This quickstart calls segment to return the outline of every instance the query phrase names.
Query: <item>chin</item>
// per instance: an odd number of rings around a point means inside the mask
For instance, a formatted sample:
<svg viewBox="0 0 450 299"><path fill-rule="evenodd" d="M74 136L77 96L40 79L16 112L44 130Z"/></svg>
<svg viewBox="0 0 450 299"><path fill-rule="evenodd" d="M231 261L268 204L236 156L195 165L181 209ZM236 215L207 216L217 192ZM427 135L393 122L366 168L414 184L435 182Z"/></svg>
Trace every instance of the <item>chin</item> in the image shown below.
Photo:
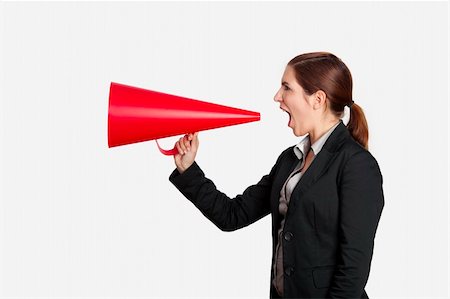
<svg viewBox="0 0 450 299"><path fill-rule="evenodd" d="M301 134L303 133L298 131L300 130L296 130L294 127L293 130L293 134L297 137L303 136L305 134Z"/></svg>
<svg viewBox="0 0 450 299"><path fill-rule="evenodd" d="M295 136L299 137L305 135L301 133L304 133L302 132L301 131L301 130L297 128L293 127L295 128L292 128L292 134L293 132Z"/></svg>

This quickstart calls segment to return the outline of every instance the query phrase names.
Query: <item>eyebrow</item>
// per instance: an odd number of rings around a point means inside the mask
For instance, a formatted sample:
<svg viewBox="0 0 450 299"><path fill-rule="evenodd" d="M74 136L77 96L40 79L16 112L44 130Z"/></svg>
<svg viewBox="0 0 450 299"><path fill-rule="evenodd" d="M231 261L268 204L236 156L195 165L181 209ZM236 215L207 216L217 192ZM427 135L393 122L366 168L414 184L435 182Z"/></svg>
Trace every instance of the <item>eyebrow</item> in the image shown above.
<svg viewBox="0 0 450 299"><path fill-rule="evenodd" d="M282 85L286 85L289 86L289 85L285 80L284 82L283 80Z"/></svg>

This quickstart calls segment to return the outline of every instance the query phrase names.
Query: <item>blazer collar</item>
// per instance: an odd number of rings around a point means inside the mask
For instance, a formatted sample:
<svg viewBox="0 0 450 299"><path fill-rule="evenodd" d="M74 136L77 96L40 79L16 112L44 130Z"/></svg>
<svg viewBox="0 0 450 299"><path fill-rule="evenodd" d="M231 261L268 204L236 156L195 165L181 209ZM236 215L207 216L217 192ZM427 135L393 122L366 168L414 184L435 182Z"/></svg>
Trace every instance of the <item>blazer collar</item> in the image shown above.
<svg viewBox="0 0 450 299"><path fill-rule="evenodd" d="M334 160L338 151L344 142L351 136L347 128L343 123L341 119L340 122L328 138L319 153L312 162L308 169L302 176L292 193L293 198L290 201L290 205L295 202L294 197L303 195L325 172ZM276 197L279 201L279 191L290 174L298 164L298 160L293 150L291 150L285 162L281 166L279 179L275 190L277 191Z"/></svg>
<svg viewBox="0 0 450 299"><path fill-rule="evenodd" d="M344 125L342 120L341 119L338 125L329 137L325 143L323 147L324 148L330 153L334 153L339 150L340 146L342 145L344 141L350 137L351 137L350 132L349 132L347 127Z"/></svg>
<svg viewBox="0 0 450 299"><path fill-rule="evenodd" d="M328 138L319 153L315 158L292 192L292 197L289 204L288 214L292 213L296 205L297 199L307 192L310 187L323 175L336 157L339 150L343 143L351 136L347 128L341 120L340 122ZM278 209L281 189L286 180L298 164L299 160L291 147L286 156L280 163L280 167L273 184L272 193L272 204L273 208L272 215L275 228L279 227L281 219L280 220ZM274 233L275 238L278 238L275 230Z"/></svg>
<svg viewBox="0 0 450 299"><path fill-rule="evenodd" d="M331 164L337 155L339 149L347 138L351 136L347 128L341 120L339 124L332 133L326 141L322 149L312 162L308 169L306 171L301 178L299 182L291 194L296 194L300 196L304 194L325 172Z"/></svg>

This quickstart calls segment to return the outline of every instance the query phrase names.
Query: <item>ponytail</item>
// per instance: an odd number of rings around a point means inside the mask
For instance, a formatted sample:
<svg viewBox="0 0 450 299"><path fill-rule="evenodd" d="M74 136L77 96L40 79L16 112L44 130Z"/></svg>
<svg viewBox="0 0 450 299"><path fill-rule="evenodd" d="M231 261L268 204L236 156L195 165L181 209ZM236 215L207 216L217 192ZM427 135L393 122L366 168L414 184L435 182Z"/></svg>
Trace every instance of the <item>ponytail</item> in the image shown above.
<svg viewBox="0 0 450 299"><path fill-rule="evenodd" d="M367 150L368 150L368 137L369 139L368 125L363 110L360 106L355 103L352 103L350 109L350 118L347 127L350 133L355 140Z"/></svg>

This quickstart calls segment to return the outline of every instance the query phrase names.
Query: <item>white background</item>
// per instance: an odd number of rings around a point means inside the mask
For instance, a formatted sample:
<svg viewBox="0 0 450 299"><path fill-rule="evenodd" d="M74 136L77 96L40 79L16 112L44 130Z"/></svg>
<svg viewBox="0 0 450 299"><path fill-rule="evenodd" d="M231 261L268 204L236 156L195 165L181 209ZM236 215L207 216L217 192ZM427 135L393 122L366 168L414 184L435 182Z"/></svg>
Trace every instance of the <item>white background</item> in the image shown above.
<svg viewBox="0 0 450 299"><path fill-rule="evenodd" d="M298 142L287 125L288 118L273 101L286 63L297 54L312 51L329 51L340 57L351 70L354 80L354 99L365 111L370 131L370 150L378 161L384 177L385 206L377 233L371 271L366 290L371 298L448 297L448 81L448 3L339 3L100 3L8 3L0 2L1 95L0 99L0 297L113 297L190 298L269 297L271 238L270 216L244 229L231 233L221 232L170 184L168 177L174 167L173 158L160 155L153 141L109 149L107 145L107 114L109 85L111 81L260 112L261 122L201 132L198 162L219 189L233 197L268 172L283 149ZM171 147L175 141L174 137L161 141L165 148Z"/></svg>

